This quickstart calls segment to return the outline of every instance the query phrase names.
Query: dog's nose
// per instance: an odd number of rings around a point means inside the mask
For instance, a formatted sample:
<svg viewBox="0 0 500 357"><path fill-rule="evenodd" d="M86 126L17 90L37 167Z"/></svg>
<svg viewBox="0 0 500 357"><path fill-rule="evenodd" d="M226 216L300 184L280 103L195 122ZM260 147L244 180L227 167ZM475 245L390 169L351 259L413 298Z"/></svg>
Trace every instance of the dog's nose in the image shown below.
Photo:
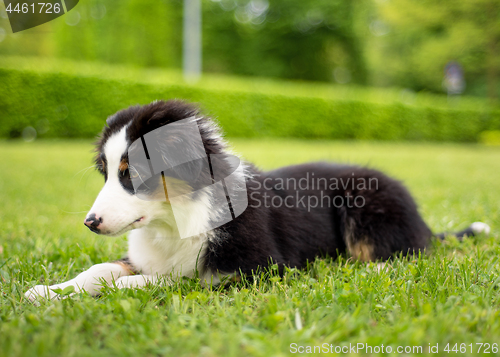
<svg viewBox="0 0 500 357"><path fill-rule="evenodd" d="M92 213L85 219L84 224L92 231L96 233L99 233L100 229L98 228L101 223L102 223L102 219L101 217L97 217L96 214Z"/></svg>

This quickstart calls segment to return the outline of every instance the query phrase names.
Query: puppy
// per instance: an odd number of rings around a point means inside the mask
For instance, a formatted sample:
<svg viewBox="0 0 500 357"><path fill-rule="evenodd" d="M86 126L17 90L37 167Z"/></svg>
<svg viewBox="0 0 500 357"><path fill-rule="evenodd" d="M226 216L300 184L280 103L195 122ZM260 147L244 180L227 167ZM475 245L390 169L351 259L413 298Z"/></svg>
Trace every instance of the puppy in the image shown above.
<svg viewBox="0 0 500 357"><path fill-rule="evenodd" d="M242 161L229 150L213 120L200 114L194 106L181 101L158 101L144 106L134 106L119 112L109 118L97 143L95 160L96 168L104 177L105 183L83 224L97 234L117 236L129 231L127 256L118 261L94 265L70 281L50 286L38 285L28 291L25 296L33 301L39 297L58 298L57 290L73 286L75 293L84 291L96 296L104 284L125 288L141 287L146 284L167 283L178 276L199 277L202 284L219 284L222 278L251 273L272 263L277 264L280 270L285 266L300 268L320 255L336 256L346 251L355 259L363 261L384 261L399 253L405 255L424 250L434 236L417 211L417 206L406 188L399 182L378 171L362 167L322 163L310 163L264 172ZM489 233L489 226L477 221L464 231L456 233L458 238L482 232Z"/></svg>

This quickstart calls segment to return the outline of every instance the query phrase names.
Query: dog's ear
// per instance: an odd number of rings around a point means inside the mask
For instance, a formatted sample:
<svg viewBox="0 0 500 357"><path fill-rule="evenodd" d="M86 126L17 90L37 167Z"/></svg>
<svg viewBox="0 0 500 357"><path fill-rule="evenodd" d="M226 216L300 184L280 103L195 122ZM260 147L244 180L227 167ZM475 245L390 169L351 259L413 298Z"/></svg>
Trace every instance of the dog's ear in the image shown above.
<svg viewBox="0 0 500 357"><path fill-rule="evenodd" d="M111 127L116 120L117 116L116 114L109 116L106 120L106 125L109 127Z"/></svg>

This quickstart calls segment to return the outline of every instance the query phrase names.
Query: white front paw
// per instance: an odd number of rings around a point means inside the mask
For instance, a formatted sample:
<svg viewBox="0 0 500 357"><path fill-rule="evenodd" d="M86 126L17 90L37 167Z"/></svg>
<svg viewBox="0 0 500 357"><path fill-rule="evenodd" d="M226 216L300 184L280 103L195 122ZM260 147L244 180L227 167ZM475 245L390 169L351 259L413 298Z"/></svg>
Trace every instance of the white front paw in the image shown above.
<svg viewBox="0 0 500 357"><path fill-rule="evenodd" d="M55 288L55 287L44 285L36 285L36 286L30 289L25 293L25 297L31 301L31 302L35 302L40 299L44 299L48 298L52 300L52 299L56 299L60 296L53 291L51 290Z"/></svg>
<svg viewBox="0 0 500 357"><path fill-rule="evenodd" d="M126 288L136 288L145 286L149 281L145 276L141 275L137 275L133 276L127 276L121 277L115 281L116 286L121 289Z"/></svg>

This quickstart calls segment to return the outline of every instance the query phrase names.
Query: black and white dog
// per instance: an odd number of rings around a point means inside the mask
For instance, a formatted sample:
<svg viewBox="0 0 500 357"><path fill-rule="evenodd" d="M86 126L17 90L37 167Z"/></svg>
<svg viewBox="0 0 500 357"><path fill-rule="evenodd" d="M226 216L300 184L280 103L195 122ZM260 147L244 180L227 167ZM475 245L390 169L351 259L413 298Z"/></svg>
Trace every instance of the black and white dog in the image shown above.
<svg viewBox="0 0 500 357"><path fill-rule="evenodd" d="M380 172L367 168L326 163L313 163L281 168L265 173L248 164L241 163L238 170L230 167L230 157L234 157L221 137L219 129L211 119L200 114L194 106L180 101L159 101L148 105L130 107L110 117L97 144L95 165L105 179L105 184L84 222L94 233L116 236L130 230L128 256L117 262L97 264L70 281L51 286L37 285L25 294L32 301L39 297L59 298L53 290L74 286L76 292L86 291L93 295L99 294L103 282L124 288L164 282L176 276L194 277L197 271L202 284L218 284L223 277L252 273L272 262L280 266L301 267L321 255L335 256L346 251L355 259L363 261L385 261L396 253L409 254L425 249L429 244L433 234L418 213L416 204L402 184ZM190 148L192 138L179 128L155 139L161 150L151 149L145 162L152 163L154 154L167 163L169 151L192 152L214 158L219 156L224 177L231 174L234 180L226 180L222 197L215 184L198 186L202 175L198 169L196 180L186 178L177 172L170 175L167 169L147 179L148 197L141 197L137 183L141 175L140 163L131 163L131 156L143 155L141 147L131 150L136 143L143 143L148 134L164 126L182 122L199 131L201 149ZM457 237L490 231L488 225L477 221L464 231L456 233ZM239 190L246 208L236 212L237 203L229 201L232 192ZM231 219L221 220L221 207L229 208ZM167 187L180 187L181 195L175 197ZM207 174L215 182L213 169ZM159 192L162 199L151 198ZM220 196L228 203L221 205Z"/></svg>

